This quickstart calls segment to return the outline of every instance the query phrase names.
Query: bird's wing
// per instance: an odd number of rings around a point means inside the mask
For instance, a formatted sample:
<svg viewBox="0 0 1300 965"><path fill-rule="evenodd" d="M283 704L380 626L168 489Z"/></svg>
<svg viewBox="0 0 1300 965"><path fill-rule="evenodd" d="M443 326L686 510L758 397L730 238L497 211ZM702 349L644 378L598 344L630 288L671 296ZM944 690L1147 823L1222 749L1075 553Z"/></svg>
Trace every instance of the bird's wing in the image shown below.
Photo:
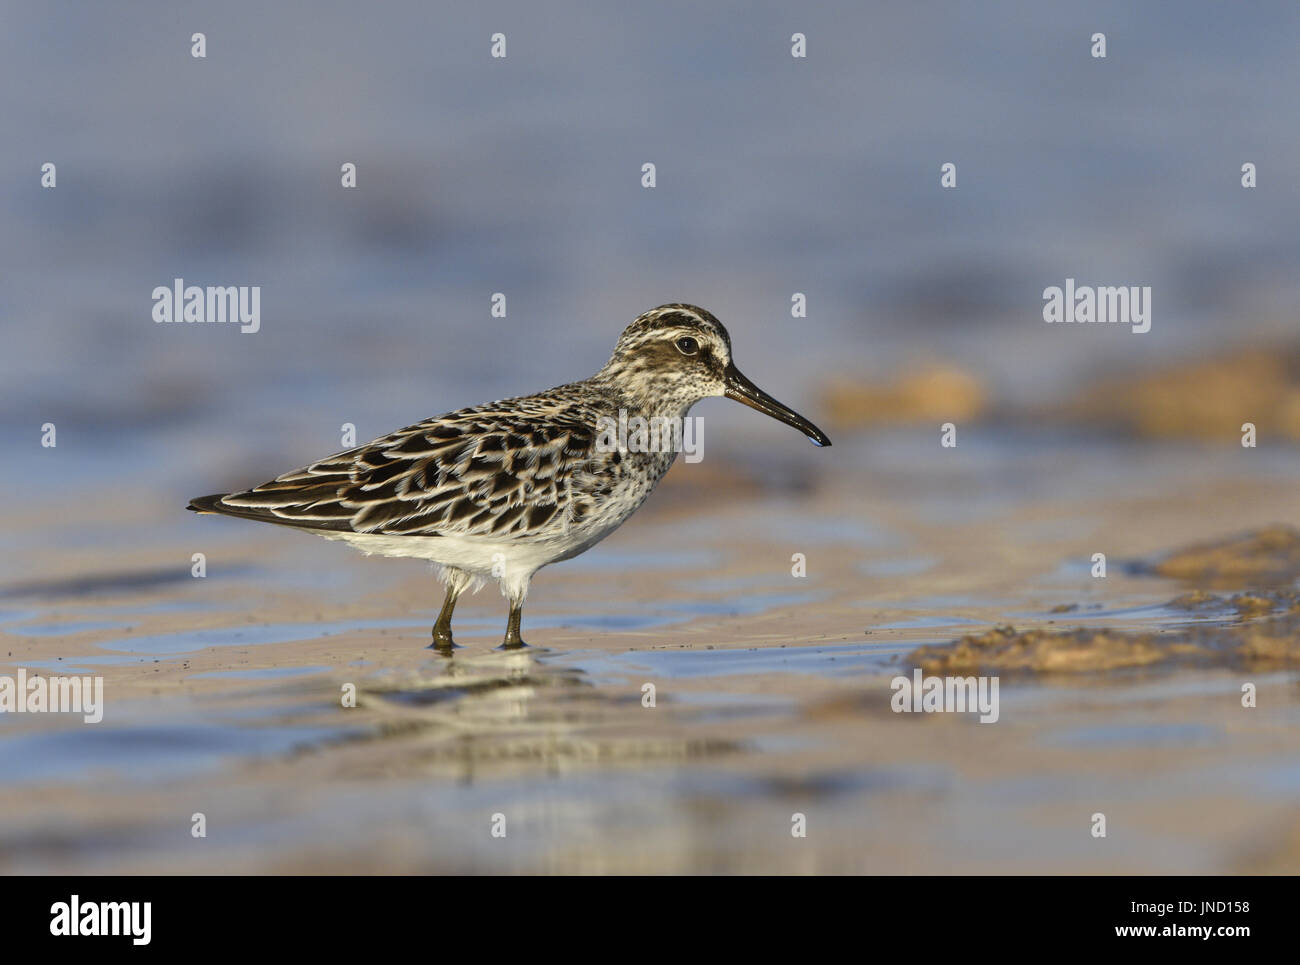
<svg viewBox="0 0 1300 965"><path fill-rule="evenodd" d="M560 406L523 399L472 408L430 419L283 475L248 491L193 500L190 508L315 529L372 534L483 537L553 533L574 522L587 500L574 498L575 481L589 479L596 433L594 416L580 406Z"/></svg>

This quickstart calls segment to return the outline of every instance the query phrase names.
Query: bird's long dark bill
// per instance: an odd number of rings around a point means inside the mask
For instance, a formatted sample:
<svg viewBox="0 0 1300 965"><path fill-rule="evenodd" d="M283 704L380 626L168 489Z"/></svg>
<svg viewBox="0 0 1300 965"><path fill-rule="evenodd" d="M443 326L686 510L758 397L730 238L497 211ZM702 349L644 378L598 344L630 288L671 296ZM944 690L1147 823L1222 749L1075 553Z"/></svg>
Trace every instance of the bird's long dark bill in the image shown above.
<svg viewBox="0 0 1300 965"><path fill-rule="evenodd" d="M776 400L760 389L732 365L728 365L725 374L725 393L726 397L742 403L799 430L818 446L830 446L831 442L823 432L808 420Z"/></svg>

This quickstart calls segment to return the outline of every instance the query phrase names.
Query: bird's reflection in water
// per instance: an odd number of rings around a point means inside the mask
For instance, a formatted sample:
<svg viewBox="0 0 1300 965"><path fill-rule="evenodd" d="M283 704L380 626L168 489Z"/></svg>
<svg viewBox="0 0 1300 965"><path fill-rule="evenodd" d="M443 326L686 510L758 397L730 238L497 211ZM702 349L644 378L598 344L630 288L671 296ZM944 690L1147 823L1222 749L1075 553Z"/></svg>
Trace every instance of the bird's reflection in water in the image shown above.
<svg viewBox="0 0 1300 965"><path fill-rule="evenodd" d="M596 687L584 672L553 659L560 655L539 647L485 652L455 649L450 657L438 656L421 672L371 684L362 691L362 704L379 715L376 737L386 746L371 762L388 774L402 772L446 776L466 783L487 775L502 777L558 773L570 769L667 762L737 749L731 742L679 737L663 712L649 714L641 705L640 683Z"/></svg>

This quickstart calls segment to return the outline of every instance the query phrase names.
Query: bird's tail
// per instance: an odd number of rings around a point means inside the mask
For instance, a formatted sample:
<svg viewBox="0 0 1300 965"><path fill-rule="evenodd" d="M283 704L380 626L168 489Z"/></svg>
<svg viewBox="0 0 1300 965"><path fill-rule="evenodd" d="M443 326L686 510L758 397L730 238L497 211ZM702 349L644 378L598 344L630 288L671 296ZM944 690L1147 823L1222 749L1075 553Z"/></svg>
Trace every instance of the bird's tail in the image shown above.
<svg viewBox="0 0 1300 965"><path fill-rule="evenodd" d="M220 504L220 500L227 494L214 494L193 498L189 503L186 508L191 511L198 513L213 514L225 514L230 511Z"/></svg>

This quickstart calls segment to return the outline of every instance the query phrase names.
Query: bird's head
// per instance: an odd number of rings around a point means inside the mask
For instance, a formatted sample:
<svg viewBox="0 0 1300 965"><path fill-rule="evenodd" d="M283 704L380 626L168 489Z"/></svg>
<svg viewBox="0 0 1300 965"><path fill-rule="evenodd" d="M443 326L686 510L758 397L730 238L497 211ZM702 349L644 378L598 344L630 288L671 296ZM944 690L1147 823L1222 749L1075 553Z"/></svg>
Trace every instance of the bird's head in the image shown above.
<svg viewBox="0 0 1300 965"><path fill-rule="evenodd" d="M708 311L688 304L674 303L657 307L639 317L621 334L611 358L599 375L628 396L642 401L647 408L680 408L683 412L702 398L724 396L740 402L798 429L819 446L831 445L825 434L808 420L765 393L739 371L731 358L731 338L722 323Z"/></svg>

